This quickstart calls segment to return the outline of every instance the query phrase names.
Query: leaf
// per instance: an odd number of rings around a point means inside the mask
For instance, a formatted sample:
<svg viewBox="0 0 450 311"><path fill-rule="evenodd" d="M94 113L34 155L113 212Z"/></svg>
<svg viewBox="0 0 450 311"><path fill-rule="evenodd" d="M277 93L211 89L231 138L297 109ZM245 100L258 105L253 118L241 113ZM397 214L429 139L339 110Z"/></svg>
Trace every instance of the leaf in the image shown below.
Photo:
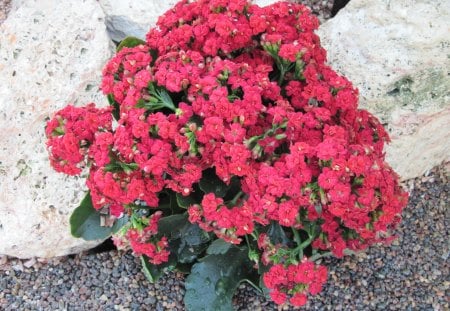
<svg viewBox="0 0 450 311"><path fill-rule="evenodd" d="M105 166L105 171L110 172L123 172L129 175L130 174L137 169L138 169L138 164L134 163L124 163L119 161L115 161L110 163Z"/></svg>
<svg viewBox="0 0 450 311"><path fill-rule="evenodd" d="M115 100L112 94L108 94L107 97L107 99L109 103L113 108L112 112L111 112L115 120L118 121L120 118L120 107L119 103Z"/></svg>
<svg viewBox="0 0 450 311"><path fill-rule="evenodd" d="M224 254L229 250L231 246L234 246L232 244L227 242L222 239L219 238L212 242L210 246L209 246L207 250L207 254L211 255L215 255Z"/></svg>
<svg viewBox="0 0 450 311"><path fill-rule="evenodd" d="M176 193L176 197L177 203L180 207L187 208L192 205L196 203L193 197L189 196L184 196L179 193Z"/></svg>
<svg viewBox="0 0 450 311"><path fill-rule="evenodd" d="M161 276L163 275L166 270L170 270L174 268L176 264L176 256L169 256L169 258L168 262L167 262L157 265L151 263L146 255L142 255L141 257L140 255L143 272L147 279L150 283L154 283L158 281Z"/></svg>
<svg viewBox="0 0 450 311"><path fill-rule="evenodd" d="M208 255L202 259L192 267L191 274L187 277L185 285L186 287L186 293L184 299L185 306L188 311L198 311L207 310L224 311L233 310L232 302L232 298L239 284L251 273L252 265L247 256L247 248L240 248L233 246L226 253L218 255Z"/></svg>
<svg viewBox="0 0 450 311"><path fill-rule="evenodd" d="M184 196L180 193L176 193L176 199L177 205L181 208L187 209L190 206L194 204L198 204L202 201L204 193L203 192L199 187L198 184L195 184L192 191L188 196Z"/></svg>
<svg viewBox="0 0 450 311"><path fill-rule="evenodd" d="M200 228L197 224L193 224L188 221L187 213L183 214L178 214L161 218L158 224L158 232L161 234L166 236L168 240L171 254L173 253L177 255L177 261L181 263L191 263L206 250L210 238L208 234Z"/></svg>
<svg viewBox="0 0 450 311"><path fill-rule="evenodd" d="M81 238L85 240L93 240L106 239L127 223L129 217L124 216L117 220L112 227L100 227L100 213L93 208L90 192L88 192L79 206L75 209L70 218L70 225L71 233L74 237Z"/></svg>
<svg viewBox="0 0 450 311"><path fill-rule="evenodd" d="M188 224L188 217L186 213L182 214L177 214L161 218L158 223L158 233L160 233L166 236L170 243L170 240L179 239L180 235L179 231L187 222Z"/></svg>
<svg viewBox="0 0 450 311"><path fill-rule="evenodd" d="M125 47L131 48L140 45L146 44L146 42L138 38L132 36L128 36L130 37L127 37L119 43L119 44L116 49L116 52L118 52Z"/></svg>
<svg viewBox="0 0 450 311"><path fill-rule="evenodd" d="M268 237L269 237L272 244L277 245L275 244L280 244L287 245L290 241L287 237L282 227L278 222L272 221L267 232Z"/></svg>
<svg viewBox="0 0 450 311"><path fill-rule="evenodd" d="M202 177L199 183L199 186L202 191L206 194L207 193L213 193L218 197L224 197L229 189L230 187L227 185L215 174L214 169L208 169L203 172L203 173Z"/></svg>
<svg viewBox="0 0 450 311"><path fill-rule="evenodd" d="M210 240L209 235L204 231L196 224L187 223L184 227L180 229L180 244L177 251L178 259L179 263L191 263L197 259L199 255L205 251L208 246L207 244Z"/></svg>

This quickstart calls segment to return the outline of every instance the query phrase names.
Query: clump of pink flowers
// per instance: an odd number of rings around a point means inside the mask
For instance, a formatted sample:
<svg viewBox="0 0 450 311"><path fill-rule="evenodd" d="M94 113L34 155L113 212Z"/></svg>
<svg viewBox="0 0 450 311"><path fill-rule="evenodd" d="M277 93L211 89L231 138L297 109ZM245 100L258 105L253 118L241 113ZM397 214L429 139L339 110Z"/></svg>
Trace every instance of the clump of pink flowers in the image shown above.
<svg viewBox="0 0 450 311"><path fill-rule="evenodd" d="M273 301L280 305L288 301L295 306L305 305L308 294L318 294L326 281L327 267L313 263L319 257L330 252L340 258L345 250L360 251L375 243L392 241L391 232L399 222L408 197L398 184L398 177L384 160L383 146L390 139L378 119L367 111L358 109L358 92L346 78L339 75L326 64L326 53L314 31L319 23L306 6L282 1L262 8L245 0L183 0L162 16L142 44L121 49L104 68L101 88L114 105L109 108L95 108L93 104L80 108L69 106L57 113L46 127L51 163L56 170L71 175L79 174L84 167L90 171L87 183L95 210L107 208L116 219L128 214L133 220L116 240L131 246L135 253L147 255L153 264L167 262L170 252L167 237L158 235L158 222L163 215L159 208L162 196L173 192L180 198L197 198L185 207L189 221L215 237L236 245L248 244L255 267L265 267L262 279ZM210 173L230 190L226 193L202 192L197 185ZM273 223L279 225L288 241L272 241L266 229ZM139 209L147 209L149 215L138 216ZM111 111L119 117L113 127Z"/></svg>

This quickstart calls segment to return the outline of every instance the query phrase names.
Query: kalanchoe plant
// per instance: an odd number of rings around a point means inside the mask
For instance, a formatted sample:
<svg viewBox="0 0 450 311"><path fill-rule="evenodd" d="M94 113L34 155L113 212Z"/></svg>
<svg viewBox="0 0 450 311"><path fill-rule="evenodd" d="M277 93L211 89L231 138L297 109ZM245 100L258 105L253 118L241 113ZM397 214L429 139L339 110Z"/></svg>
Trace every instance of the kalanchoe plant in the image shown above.
<svg viewBox="0 0 450 311"><path fill-rule="evenodd" d="M399 222L408 196L398 185L398 177L384 161L383 147L389 138L379 121L368 112L357 108L358 92L349 81L325 65L326 53L314 31L319 22L303 5L281 2L262 8L244 0L183 0L163 15L146 36L146 42L132 37L119 44L117 53L104 68L101 88L112 105L108 108L66 106L46 126L51 164L58 171L73 176L88 168L87 186L89 193L71 217L72 234L87 239L105 238L113 234L118 248L130 248L141 258L145 274L152 283L167 269L187 271L185 303L188 310L230 310L233 292L243 280L260 288L278 304L305 305L308 294L318 294L327 277L327 267L316 263L319 258L331 255L342 257L345 253L362 250L374 243L392 241L392 231Z"/></svg>

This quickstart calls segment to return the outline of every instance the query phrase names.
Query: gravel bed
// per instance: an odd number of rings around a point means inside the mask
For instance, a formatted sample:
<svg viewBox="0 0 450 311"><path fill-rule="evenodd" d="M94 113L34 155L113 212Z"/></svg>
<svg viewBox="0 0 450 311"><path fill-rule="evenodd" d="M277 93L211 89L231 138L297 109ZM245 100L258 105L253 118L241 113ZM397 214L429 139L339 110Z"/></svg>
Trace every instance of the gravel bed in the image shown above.
<svg viewBox="0 0 450 311"><path fill-rule="evenodd" d="M410 202L404 212L402 224L398 231L399 239L389 246L374 246L364 253L339 260L333 259L325 260L329 270L329 279L322 292L309 300L306 310L450 310L449 228L450 210L448 205L450 188L448 165L435 168L422 177L405 183L411 194ZM168 272L157 284L149 284L140 270L140 263L132 254L115 251L93 254L86 254L52 259L47 261L32 259L27 261L2 258L0 262L0 310L183 310L184 281L182 273ZM236 310L291 310L288 308L279 308L261 296L251 286L241 285L234 299Z"/></svg>

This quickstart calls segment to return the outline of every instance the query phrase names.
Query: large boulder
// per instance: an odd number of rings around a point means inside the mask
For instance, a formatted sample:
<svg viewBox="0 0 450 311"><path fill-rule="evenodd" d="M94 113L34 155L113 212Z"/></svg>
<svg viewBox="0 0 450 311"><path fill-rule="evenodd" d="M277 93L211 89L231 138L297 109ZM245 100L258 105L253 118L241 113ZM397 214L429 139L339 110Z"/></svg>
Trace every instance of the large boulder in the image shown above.
<svg viewBox="0 0 450 311"><path fill-rule="evenodd" d="M390 133L392 142L387 149L387 160L400 175L404 179L415 177L450 157L450 67L450 1L446 0L360 0L352 1L333 18L320 27L319 34L323 45L328 52L328 61L333 68L348 78L360 91L360 105L378 116L387 127Z"/></svg>
<svg viewBox="0 0 450 311"><path fill-rule="evenodd" d="M94 0L68 0L64 1L46 0L21 0L0 28L0 253L21 258L35 257L53 257L81 251L95 246L99 242L89 242L71 237L68 222L70 214L79 203L84 194L84 179L69 177L55 172L50 168L45 144L44 127L46 121L52 113L70 103L81 105L88 102L106 103L98 90L102 67L111 56L113 47L106 31L104 14L99 4Z"/></svg>
<svg viewBox="0 0 450 311"><path fill-rule="evenodd" d="M155 26L158 17L175 5L179 0L152 1L150 0L133 0L129 1L115 0L99 0L99 2L105 12L108 31L112 39L117 42L122 40L128 36L132 36L144 39L150 27Z"/></svg>

